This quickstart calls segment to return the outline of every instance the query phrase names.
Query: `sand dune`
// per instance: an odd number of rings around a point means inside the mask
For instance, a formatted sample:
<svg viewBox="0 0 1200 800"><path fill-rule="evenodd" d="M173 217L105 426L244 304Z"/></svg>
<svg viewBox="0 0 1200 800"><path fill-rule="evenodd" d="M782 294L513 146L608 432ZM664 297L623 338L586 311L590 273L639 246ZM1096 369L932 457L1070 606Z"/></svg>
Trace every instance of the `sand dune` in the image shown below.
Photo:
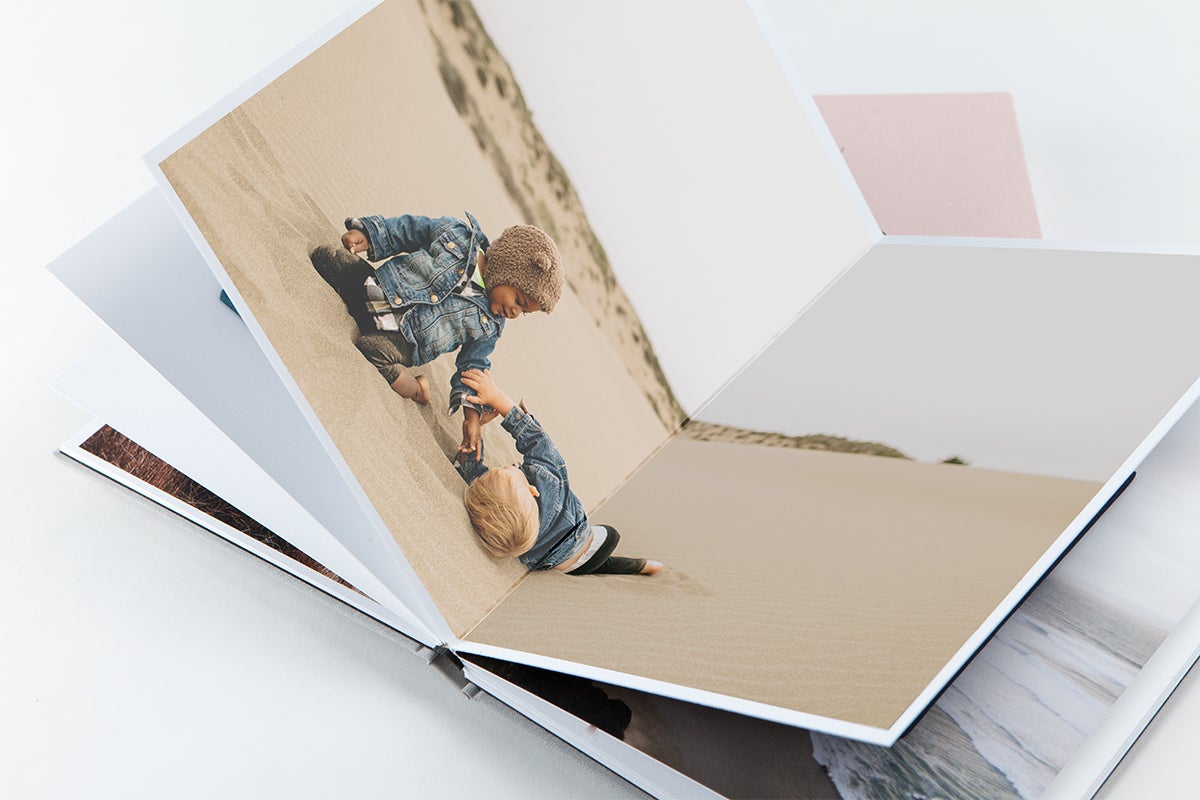
<svg viewBox="0 0 1200 800"><path fill-rule="evenodd" d="M494 45L469 2L439 2L429 9L430 30L438 50L439 68L448 93L525 220L552 233L572 267L566 279L618 355L665 428L673 429L681 423L685 414L668 383L636 311L615 276L603 246L592 229L567 172L543 139L509 66Z"/></svg>
<svg viewBox="0 0 1200 800"><path fill-rule="evenodd" d="M856 440L844 437L821 434L793 436L772 432L754 430L693 419L688 421L679 432L681 436L698 441L722 442L738 444L860 454L909 459L907 455L896 449L880 443Z"/></svg>

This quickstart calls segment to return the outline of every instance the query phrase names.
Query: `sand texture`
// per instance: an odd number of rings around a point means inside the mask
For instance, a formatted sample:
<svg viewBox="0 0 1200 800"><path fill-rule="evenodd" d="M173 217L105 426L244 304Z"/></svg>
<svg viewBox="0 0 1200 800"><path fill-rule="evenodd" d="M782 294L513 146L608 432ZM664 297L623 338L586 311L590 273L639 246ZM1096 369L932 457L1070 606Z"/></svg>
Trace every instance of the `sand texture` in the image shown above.
<svg viewBox="0 0 1200 800"><path fill-rule="evenodd" d="M527 222L472 130L460 117L445 88L438 49L429 29L453 29L446 7L436 3L428 20L415 2L393 2L377 8L164 161L162 169L383 520L456 634L467 630L525 574L516 561L494 562L479 547L461 505L462 482L447 459L461 438L461 418L444 414L453 360L447 356L423 369L433 384L434 406L421 408L394 395L354 346L355 327L339 298L313 270L307 254L318 244L338 242L345 216L372 214L474 215L493 237L510 225ZM553 315L532 315L509 323L492 359L497 380L541 419L572 466L572 485L586 505L598 502L665 438L668 429L594 317L613 314L610 330L635 317L615 300L580 295L599 282L573 280ZM507 434L495 423L484 432L489 464L506 464L520 460ZM568 276L597 273L571 235L561 242ZM579 210L553 208L556 230L575 231L586 225ZM493 142L522 134L514 129L495 132Z"/></svg>
<svg viewBox="0 0 1200 800"><path fill-rule="evenodd" d="M472 641L548 655L866 725L889 728L1100 488L1094 483L859 455L674 439L594 514L595 521L612 524L622 532L622 552L661 559L670 569L655 577L533 575L471 634Z"/></svg>

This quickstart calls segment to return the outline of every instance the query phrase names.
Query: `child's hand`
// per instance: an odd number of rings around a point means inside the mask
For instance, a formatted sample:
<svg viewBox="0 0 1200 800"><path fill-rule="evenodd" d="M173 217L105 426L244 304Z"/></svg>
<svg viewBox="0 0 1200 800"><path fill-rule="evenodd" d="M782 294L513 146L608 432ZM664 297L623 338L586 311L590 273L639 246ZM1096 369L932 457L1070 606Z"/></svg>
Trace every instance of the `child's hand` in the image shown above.
<svg viewBox="0 0 1200 800"><path fill-rule="evenodd" d="M490 373L490 370L467 370L462 375L462 382L476 393L466 399L472 402L491 406L500 415L506 415L515 404L496 384Z"/></svg>
<svg viewBox="0 0 1200 800"><path fill-rule="evenodd" d="M482 450L480 446L482 425L479 415L468 409L464 414L462 443L459 450L458 460L462 461L469 457L473 456L475 461L479 461L482 456Z"/></svg>
<svg viewBox="0 0 1200 800"><path fill-rule="evenodd" d="M486 411L481 412L480 425L486 425L501 415L494 408L488 407Z"/></svg>
<svg viewBox="0 0 1200 800"><path fill-rule="evenodd" d="M353 254L368 252L368 242L364 233L361 230L353 229L346 232L341 238L343 247Z"/></svg>

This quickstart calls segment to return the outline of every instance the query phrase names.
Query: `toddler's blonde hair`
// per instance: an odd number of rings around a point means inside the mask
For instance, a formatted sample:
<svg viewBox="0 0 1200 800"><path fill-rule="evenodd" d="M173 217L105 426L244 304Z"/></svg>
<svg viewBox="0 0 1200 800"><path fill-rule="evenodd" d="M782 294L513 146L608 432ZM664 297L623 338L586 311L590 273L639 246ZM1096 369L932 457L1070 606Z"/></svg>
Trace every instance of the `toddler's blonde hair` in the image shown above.
<svg viewBox="0 0 1200 800"><path fill-rule="evenodd" d="M492 556L498 558L518 556L530 550L536 541L539 526L539 522L536 504L522 504L520 496L511 481L502 480L499 470L491 470L468 485L463 498L469 518L485 549Z"/></svg>

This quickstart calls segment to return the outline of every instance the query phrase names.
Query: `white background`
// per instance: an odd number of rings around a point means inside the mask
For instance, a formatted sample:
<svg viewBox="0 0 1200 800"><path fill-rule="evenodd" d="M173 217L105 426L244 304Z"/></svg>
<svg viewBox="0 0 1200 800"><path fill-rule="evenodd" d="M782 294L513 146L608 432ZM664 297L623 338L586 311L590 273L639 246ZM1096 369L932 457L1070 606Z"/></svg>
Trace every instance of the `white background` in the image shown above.
<svg viewBox="0 0 1200 800"><path fill-rule="evenodd" d="M405 796L420 790L455 796L630 796L637 790L492 701L469 702L375 627L355 624L338 608L173 517L136 501L51 454L85 419L44 385L103 335L103 328L43 271L43 265L152 186L140 155L345 7L336 0L184 3L120 2L97 4L60 0L7 8L0 29L4 241L10 244L0 305L4 339L0 558L8 569L0 588L0 788L18 796ZM1104 3L909 4L875 4L802 4L788 22L802 75L813 91L1013 91L1045 236L1200 245L1199 110L1194 101L1200 57L1191 43L1196 21L1146 7L1117 10ZM1119 779L1113 797L1172 796L1192 785L1194 743L1200 735L1200 690L1175 702Z"/></svg>

